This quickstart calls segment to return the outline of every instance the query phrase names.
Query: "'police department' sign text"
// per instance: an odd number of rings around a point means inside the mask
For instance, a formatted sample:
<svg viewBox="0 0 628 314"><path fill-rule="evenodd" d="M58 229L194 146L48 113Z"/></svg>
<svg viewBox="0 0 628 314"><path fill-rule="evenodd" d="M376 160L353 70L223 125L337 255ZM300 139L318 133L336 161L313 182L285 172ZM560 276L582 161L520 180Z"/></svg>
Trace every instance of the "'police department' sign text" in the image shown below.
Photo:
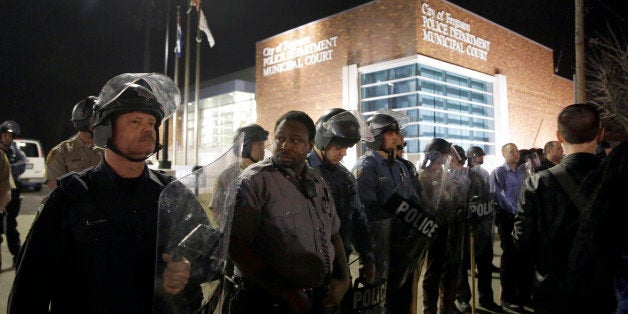
<svg viewBox="0 0 628 314"><path fill-rule="evenodd" d="M290 40L282 42L274 47L266 47L262 49L263 59L262 65L263 71L263 76L268 76L279 73L301 68L319 63L328 61L333 59L333 51L337 44L338 35L317 41L311 41L310 35L296 40Z"/></svg>
<svg viewBox="0 0 628 314"><path fill-rule="evenodd" d="M427 3L422 3L420 9L422 25L422 40L430 42L439 45L469 56L483 60L487 60L487 56L490 49L491 42L485 39L472 34L470 25L461 20L454 17L448 12L442 10L438 12Z"/></svg>

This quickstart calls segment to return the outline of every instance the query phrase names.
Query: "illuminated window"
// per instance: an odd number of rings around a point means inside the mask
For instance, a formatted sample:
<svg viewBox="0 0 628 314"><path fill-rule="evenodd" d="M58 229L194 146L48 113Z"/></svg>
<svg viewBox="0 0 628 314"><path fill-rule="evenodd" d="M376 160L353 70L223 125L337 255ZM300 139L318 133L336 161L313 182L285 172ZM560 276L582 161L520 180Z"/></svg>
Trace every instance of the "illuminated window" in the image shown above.
<svg viewBox="0 0 628 314"><path fill-rule="evenodd" d="M255 122L257 117L256 108L255 93L236 91L201 99L199 103L198 124L198 154L199 164L204 165L210 162L216 158L232 145L235 132L237 128L243 125ZM192 102L188 104L186 132L187 134L187 148L188 154L186 162L183 162L183 150L177 150L177 164L193 164L196 141L194 136L195 126L194 103Z"/></svg>
<svg viewBox="0 0 628 314"><path fill-rule="evenodd" d="M384 108L404 112L410 116L411 122L403 131L404 137L408 145L405 151L409 154L421 153L432 138L440 137L466 148L479 145L488 154L495 154L495 132L493 94L493 84L491 79L484 75L450 65L441 67L444 63L438 61L430 62L429 58L420 57L412 59L407 58L399 64L392 61L381 64L360 68L360 110L367 120L379 109Z"/></svg>

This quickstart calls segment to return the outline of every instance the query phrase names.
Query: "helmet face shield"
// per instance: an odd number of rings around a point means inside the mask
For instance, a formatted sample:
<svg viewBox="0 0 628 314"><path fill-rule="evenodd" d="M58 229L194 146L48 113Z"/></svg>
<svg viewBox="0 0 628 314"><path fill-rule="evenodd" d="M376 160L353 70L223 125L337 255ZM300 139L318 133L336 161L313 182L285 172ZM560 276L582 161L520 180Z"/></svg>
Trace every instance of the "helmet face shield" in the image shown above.
<svg viewBox="0 0 628 314"><path fill-rule="evenodd" d="M155 129L158 135L158 128L162 121L172 115L176 110L180 102L180 95L178 87L169 77L158 73L125 73L110 79L103 87L93 108L94 144L101 147L108 147L112 134L112 118L118 114L135 111L143 111L152 114L156 119ZM161 145L156 143L156 152Z"/></svg>
<svg viewBox="0 0 628 314"><path fill-rule="evenodd" d="M117 76L108 81L102 89L98 98L97 107L101 110L106 111L108 107L112 103L130 87L134 84L144 85L148 86L156 101L161 107L163 114L163 119L166 119L174 113L180 104L180 93L178 88L174 82L168 77L162 74L156 73L126 73Z"/></svg>
<svg viewBox="0 0 628 314"><path fill-rule="evenodd" d="M350 111L347 111L337 114L328 120L322 123L317 131L321 133L324 137L330 137L328 138L337 137L347 139L355 139L356 142L362 139L363 141L372 142L374 139L370 132L366 123L360 115Z"/></svg>
<svg viewBox="0 0 628 314"><path fill-rule="evenodd" d="M369 126L371 133L374 137L379 135L387 131L400 131L408 125L410 121L410 117L404 113L382 108L377 111L369 120Z"/></svg>

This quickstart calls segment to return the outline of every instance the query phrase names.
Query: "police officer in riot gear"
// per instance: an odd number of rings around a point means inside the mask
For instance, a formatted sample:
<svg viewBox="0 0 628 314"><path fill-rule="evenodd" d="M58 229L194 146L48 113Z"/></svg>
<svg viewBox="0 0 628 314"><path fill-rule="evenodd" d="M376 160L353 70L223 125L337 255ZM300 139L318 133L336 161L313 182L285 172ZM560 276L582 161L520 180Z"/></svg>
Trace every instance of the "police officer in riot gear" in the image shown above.
<svg viewBox="0 0 628 314"><path fill-rule="evenodd" d="M6 235L8 247L10 252L13 256L13 265L16 267L17 257L21 247L20 235L17 229L17 221L16 219L19 214L21 203L21 195L22 185L18 177L25 172L27 159L25 155L17 146L13 140L20 132L20 127L18 123L9 119L0 124L0 148L6 155L9 161L11 170L11 174L14 181L15 188L11 190L11 200L6 206L5 210L6 220L6 228L4 232ZM2 226L0 227L1 232Z"/></svg>
<svg viewBox="0 0 628 314"><path fill-rule="evenodd" d="M264 158L264 148L269 132L256 124L252 123L247 125L239 127L236 131L234 137L234 143L240 134L244 134L242 151L243 165L243 169L251 164L259 161Z"/></svg>
<svg viewBox="0 0 628 314"><path fill-rule="evenodd" d="M325 112L316 123L316 133L314 141L314 147L307 157L308 164L319 172L324 179L329 183L341 224L340 233L345 249L346 257L350 256L353 245L359 254L367 280L372 283L376 272L373 264L372 242L367 219L357 191L357 184L354 176L345 166L340 163L348 148L354 146L361 138L359 121L352 113L340 108L334 108Z"/></svg>
<svg viewBox="0 0 628 314"><path fill-rule="evenodd" d="M269 132L256 124L252 123L240 127L236 130L233 139L234 144L238 141L239 137L243 136L241 155L241 163L232 165L223 171L216 180L215 184L214 195L212 199L210 207L215 218L220 217L222 210L225 205L226 195L231 179L238 176L240 172L249 166L263 159L265 154L264 148Z"/></svg>
<svg viewBox="0 0 628 314"><path fill-rule="evenodd" d="M87 98L80 101L73 107L71 121L76 129L79 131L84 131L89 133L93 136L93 131L92 126L89 120L93 114L93 107L97 102L97 97L93 96L88 96Z"/></svg>
<svg viewBox="0 0 628 314"><path fill-rule="evenodd" d="M201 289L190 284L190 263L185 260L173 261L172 256L157 250L157 208L160 192L173 178L148 168L144 160L159 148L157 130L161 122L175 111L180 101L178 89L172 80L163 75L154 73L133 73L116 76L103 87L94 110L94 138L97 145L105 147L104 157L96 167L59 178L59 185L43 202L29 233L16 274L8 304L8 313L148 313L153 310L154 289L160 290L160 298L176 304L182 298L191 308L197 301ZM159 256L159 262L155 264L156 252Z"/></svg>
<svg viewBox="0 0 628 314"><path fill-rule="evenodd" d="M73 108L71 120L78 133L71 138L61 142L50 151L46 159L46 183L51 190L57 186L57 178L73 171L78 172L89 167L97 165L101 158L102 148L94 145L93 134L93 125L92 121L93 113L93 107L97 101L96 96L90 96L78 102Z"/></svg>
<svg viewBox="0 0 628 314"><path fill-rule="evenodd" d="M393 313L409 313L411 309L412 293L412 273L416 268L416 264L428 241L417 237L414 231L404 222L397 218L385 206L386 202L396 193L408 200L418 201L419 196L412 184L411 177L407 167L395 157L395 152L398 146L404 143L399 131L408 123L409 119L407 115L388 110L380 110L366 121L375 141L365 143L370 150L361 156L354 167L353 171L358 183L360 199L364 206L374 237L375 255L379 257L376 262L376 280L380 278L386 278L387 285L386 308ZM389 258L389 269L383 266ZM412 252L407 248L413 248Z"/></svg>
<svg viewBox="0 0 628 314"><path fill-rule="evenodd" d="M468 222L465 231L465 249L463 255L463 260L459 267L458 282L456 296L459 310L466 313L471 313L470 299L471 295L469 286L468 271L470 264L470 235L474 236L474 244L473 251L477 267L479 300L480 306L493 312L500 313L504 310L494 302L492 286L493 234L492 229L494 222L494 207L490 194L489 173L481 167L485 154L484 150L478 146L471 146L466 152L467 166L470 183L469 187L467 209Z"/></svg>
<svg viewBox="0 0 628 314"><path fill-rule="evenodd" d="M437 218L441 222L436 239L432 243L427 250L425 268L423 280L423 313L456 313L455 297L458 271L459 264L462 258L463 226L459 216L466 206L466 194L468 187L468 176L463 171L463 161L451 143L441 138L434 138L426 146L424 151L425 155L421 168L419 179L421 183L423 203Z"/></svg>

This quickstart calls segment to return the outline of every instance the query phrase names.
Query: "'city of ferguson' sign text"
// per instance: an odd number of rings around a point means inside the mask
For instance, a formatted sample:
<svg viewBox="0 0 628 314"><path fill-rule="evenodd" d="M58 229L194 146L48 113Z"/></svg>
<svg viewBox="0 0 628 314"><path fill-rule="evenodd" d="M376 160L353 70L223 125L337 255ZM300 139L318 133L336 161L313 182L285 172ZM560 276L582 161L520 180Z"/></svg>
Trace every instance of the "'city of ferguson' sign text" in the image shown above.
<svg viewBox="0 0 628 314"><path fill-rule="evenodd" d="M471 34L471 25L453 17L449 12L443 11L437 11L427 3L421 3L421 9L422 25L423 29L422 38L425 41L431 42L461 53L483 60L487 60L487 56L490 49L491 42L475 35Z"/></svg>
<svg viewBox="0 0 628 314"><path fill-rule="evenodd" d="M296 40L284 41L274 47L265 47L262 52L263 56L263 76L268 76L279 73L296 69L315 64L332 60L333 56L333 48L337 46L337 36L335 36L314 42L312 42L310 37L308 36Z"/></svg>

